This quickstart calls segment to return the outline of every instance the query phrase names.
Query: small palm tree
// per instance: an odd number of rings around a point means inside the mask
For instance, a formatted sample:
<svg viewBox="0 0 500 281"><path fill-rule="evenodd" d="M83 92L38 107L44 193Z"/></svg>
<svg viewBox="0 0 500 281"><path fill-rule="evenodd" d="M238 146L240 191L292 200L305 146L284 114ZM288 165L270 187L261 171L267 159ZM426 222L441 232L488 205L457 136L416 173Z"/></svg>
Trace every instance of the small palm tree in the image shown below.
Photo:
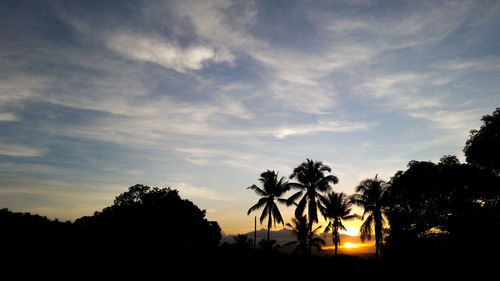
<svg viewBox="0 0 500 281"><path fill-rule="evenodd" d="M291 253L294 254L299 253L303 254L307 253L308 233L308 225L306 216L300 216L298 217L292 218L292 223L287 223L286 226L290 229L292 233L296 238L296 240L284 244L284 246L297 245L296 249Z"/></svg>
<svg viewBox="0 0 500 281"><path fill-rule="evenodd" d="M307 206L307 214L309 237L312 240L312 224L318 222L318 217L317 210L324 208L321 204L321 201L325 198L322 194L331 190L330 184L338 184L338 178L333 175L325 175L325 172L331 172L331 168L320 161L314 161L306 158L306 162L302 163L294 169L292 174L290 175L290 179L296 179L297 183L290 183L289 187L300 189L300 191L291 196L288 200L293 202L302 196L298 203L295 212L295 216L298 217L302 216ZM311 251L312 241L309 241L309 254Z"/></svg>
<svg viewBox="0 0 500 281"><path fill-rule="evenodd" d="M372 232L372 224L375 232L376 260L378 258L378 254L383 241L383 225L385 222L383 215L386 207L386 185L384 181L378 179L377 174L374 179L367 179L362 181L355 189L357 193L352 195L352 202L357 205L364 208L362 219L366 219L360 227L361 240L371 240Z"/></svg>
<svg viewBox="0 0 500 281"><path fill-rule="evenodd" d="M255 191L258 195L262 197L257 203L248 210L247 215L254 211L264 208L260 217L260 223L262 224L265 219L268 218L268 224L267 241L270 241L270 230L274 220L274 224L279 223L284 224L282 216L275 201L288 205L288 200L280 198L289 188L288 184L284 177L281 177L278 181L278 174L273 171L268 170L265 172L261 173L259 181L263 184L263 189L259 188L255 184L247 188Z"/></svg>
<svg viewBox="0 0 500 281"><path fill-rule="evenodd" d="M292 219L292 224L288 223L286 224L296 238L296 240L284 244L284 246L297 245L296 249L291 254L295 254L299 253L304 254L308 253L310 248L314 248L318 250L322 250L321 246L325 244L324 240L317 236L317 231L322 227L320 226L309 232L309 224L306 216L300 216Z"/></svg>
<svg viewBox="0 0 500 281"><path fill-rule="evenodd" d="M340 240L339 231L342 230L346 231L346 229L342 222L351 220L359 218L359 216L355 214L350 214L352 205L353 204L349 199L342 191L342 193L330 192L322 202L325 209L321 209L322 214L328 222L328 225L324 228L324 233L332 232L332 241L334 245L335 249L335 256L337 256L338 245L340 244Z"/></svg>
<svg viewBox="0 0 500 281"><path fill-rule="evenodd" d="M235 244L238 248L248 248L252 247L253 243L253 239L249 239L248 235L243 234L239 234L233 237Z"/></svg>

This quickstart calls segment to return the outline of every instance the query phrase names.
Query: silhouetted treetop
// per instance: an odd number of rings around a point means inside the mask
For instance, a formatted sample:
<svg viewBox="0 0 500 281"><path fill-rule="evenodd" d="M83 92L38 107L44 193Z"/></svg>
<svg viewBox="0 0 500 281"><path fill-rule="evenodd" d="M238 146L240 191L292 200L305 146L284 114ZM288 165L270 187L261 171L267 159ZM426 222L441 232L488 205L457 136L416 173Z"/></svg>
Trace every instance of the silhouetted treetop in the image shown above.
<svg viewBox="0 0 500 281"><path fill-rule="evenodd" d="M162 246L171 246L177 248L214 246L218 244L221 238L221 229L216 222L207 221L205 217L205 211L200 209L190 201L180 197L176 189L152 187L138 184L130 187L128 191L117 196L112 206L104 208L101 212L97 212L91 217L84 217L77 220L75 224L94 233L119 239L133 239L133 237L161 237L164 242Z"/></svg>
<svg viewBox="0 0 500 281"><path fill-rule="evenodd" d="M391 251L395 251L401 254L411 248L418 252L424 249L434 249L437 245L446 246L456 251L470 250L475 248L478 240L486 244L495 243L498 228L500 184L499 179L488 171L466 164L461 164L455 156L446 155L442 157L438 164L422 161L411 161L406 171L399 171L392 179L387 191L389 204L386 213L391 227L389 236L387 241Z"/></svg>
<svg viewBox="0 0 500 281"><path fill-rule="evenodd" d="M467 141L464 150L467 162L478 167L490 170L496 173L500 173L500 108L498 108L490 115L486 115L482 117L483 124L479 130L471 130L469 139Z"/></svg>

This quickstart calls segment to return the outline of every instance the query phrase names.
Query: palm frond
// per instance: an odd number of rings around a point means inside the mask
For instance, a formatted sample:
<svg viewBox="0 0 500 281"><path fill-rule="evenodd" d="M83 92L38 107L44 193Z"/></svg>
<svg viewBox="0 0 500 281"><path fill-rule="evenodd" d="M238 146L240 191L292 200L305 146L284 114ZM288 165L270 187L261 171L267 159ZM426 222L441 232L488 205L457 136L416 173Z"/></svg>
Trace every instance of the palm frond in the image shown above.
<svg viewBox="0 0 500 281"><path fill-rule="evenodd" d="M295 217L301 217L303 215L307 201L307 197L305 195L299 202L296 208L295 213Z"/></svg>
<svg viewBox="0 0 500 281"><path fill-rule="evenodd" d="M325 228L323 232L326 234L326 233L330 232L332 224L331 220Z"/></svg>
<svg viewBox="0 0 500 281"><path fill-rule="evenodd" d="M269 213L269 208L271 207L267 204L266 203L264 210L263 210L261 215L260 218L260 223L262 224L263 222L267 217Z"/></svg>
<svg viewBox="0 0 500 281"><path fill-rule="evenodd" d="M282 216L278 208L274 202L273 204L272 211L272 215L274 218L274 223L276 226L276 223L284 223L283 220Z"/></svg>
<svg viewBox="0 0 500 281"><path fill-rule="evenodd" d="M373 216L371 215L369 216L368 216L360 228L360 237L362 241L369 240L371 240L372 230L372 226Z"/></svg>
<svg viewBox="0 0 500 281"><path fill-rule="evenodd" d="M259 200L259 201L248 210L247 215L248 215L252 212L261 208L266 204L267 200L267 198L265 197L260 199Z"/></svg>
<svg viewBox="0 0 500 281"><path fill-rule="evenodd" d="M299 183L291 182L287 182L286 185L289 191L289 189L304 189L306 188L303 184Z"/></svg>
<svg viewBox="0 0 500 281"><path fill-rule="evenodd" d="M258 187L254 184L246 188L249 189L254 190L257 195L264 197L264 196L268 196L269 194L265 191Z"/></svg>
<svg viewBox="0 0 500 281"><path fill-rule="evenodd" d="M303 191L298 191L300 192L297 192L291 196L287 199L288 203L286 204L289 206L293 204L297 204L295 202L295 200L299 198L303 195Z"/></svg>

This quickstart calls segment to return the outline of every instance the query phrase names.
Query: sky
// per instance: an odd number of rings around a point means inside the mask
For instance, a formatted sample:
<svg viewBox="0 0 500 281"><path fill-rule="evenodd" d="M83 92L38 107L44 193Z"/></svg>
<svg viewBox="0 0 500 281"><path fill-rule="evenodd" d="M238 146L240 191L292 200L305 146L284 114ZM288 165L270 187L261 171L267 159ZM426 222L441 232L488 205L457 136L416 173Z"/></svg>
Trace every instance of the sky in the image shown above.
<svg viewBox="0 0 500 281"><path fill-rule="evenodd" d="M260 173L270 168L287 178L295 167L308 158L325 162L339 179L333 190L350 194L361 180L375 176L387 180L411 160L438 161L441 156L451 154L464 161L463 148L470 130L480 126L482 116L493 112L500 104L500 1L185 1L7 1L0 2L0 207L66 220L92 214L111 204L116 196L135 184L174 188L207 212L207 218L218 221L225 234L243 233L253 229L253 216L245 213L259 198L245 187L258 183ZM294 211L282 206L286 222Z"/></svg>

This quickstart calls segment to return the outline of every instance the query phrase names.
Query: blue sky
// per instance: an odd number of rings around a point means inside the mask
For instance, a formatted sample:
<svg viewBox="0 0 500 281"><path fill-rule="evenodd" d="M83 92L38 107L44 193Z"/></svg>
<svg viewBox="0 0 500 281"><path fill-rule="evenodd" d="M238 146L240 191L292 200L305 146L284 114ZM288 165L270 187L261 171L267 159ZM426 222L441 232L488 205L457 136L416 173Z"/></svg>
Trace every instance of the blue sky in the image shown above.
<svg viewBox="0 0 500 281"><path fill-rule="evenodd" d="M443 154L455 154L463 161L462 150L470 129L479 128L481 116L492 112L500 103L500 1L208 1L1 1L0 11L0 206L19 211L28 211L61 219L74 219L111 205L114 197L136 183L175 188L207 212L208 217L218 221L226 233L242 232L253 228L253 217L245 214L258 197L244 188L256 182L260 173L268 169L275 170L285 177L306 158L325 161L341 181L333 190L351 193L358 182L376 174L387 180L411 160L438 160ZM283 206L287 218L292 213Z"/></svg>

